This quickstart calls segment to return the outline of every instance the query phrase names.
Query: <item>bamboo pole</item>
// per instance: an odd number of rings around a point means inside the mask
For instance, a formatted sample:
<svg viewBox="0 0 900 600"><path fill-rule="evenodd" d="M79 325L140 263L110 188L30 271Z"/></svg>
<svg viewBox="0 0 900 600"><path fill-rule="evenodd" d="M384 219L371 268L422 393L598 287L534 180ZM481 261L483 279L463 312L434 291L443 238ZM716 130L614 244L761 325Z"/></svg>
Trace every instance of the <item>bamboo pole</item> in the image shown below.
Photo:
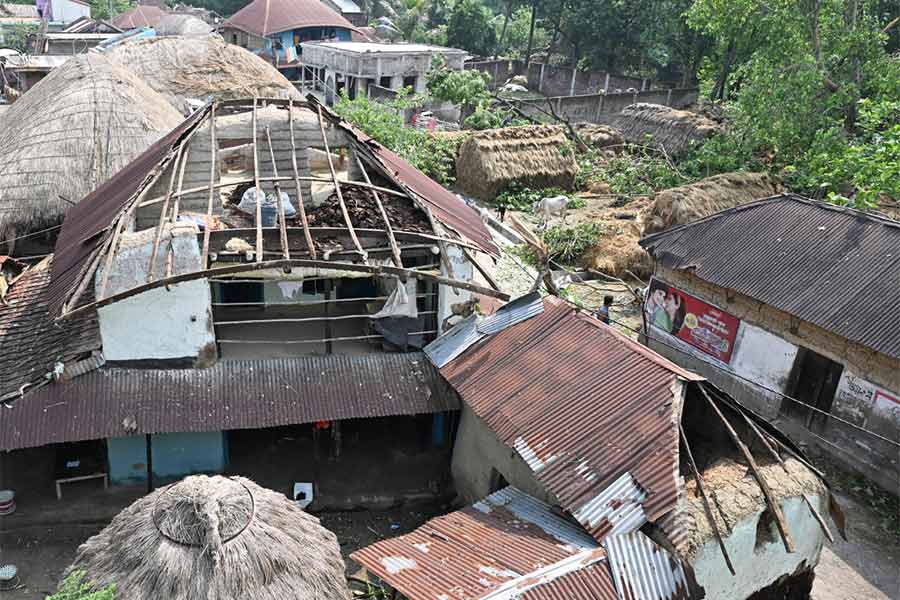
<svg viewBox="0 0 900 600"><path fill-rule="evenodd" d="M292 165L299 213L300 212L301 221L310 255L313 259L317 259L316 250L309 230L309 226L305 209L305 204L302 193L296 155L297 151L294 130L294 122L293 99L290 99L288 106L289 114L289 126L290 136ZM291 258L287 255L286 258Z"/></svg>
<svg viewBox="0 0 900 600"><path fill-rule="evenodd" d="M252 126L253 148L254 191L254 196L256 204L256 263L262 262L263 248L262 225L262 216L261 212L263 199L259 197L263 194L260 186L258 156L257 117L257 98L254 96L252 107Z"/></svg>
<svg viewBox="0 0 900 600"><path fill-rule="evenodd" d="M174 189L180 162L181 162L185 145L183 143L179 148L172 165L172 171L167 192L160 215L156 230L153 249L151 253L147 279L148 282L153 280L155 271L155 263L157 258L162 235L162 231L168 215L169 205Z"/></svg>
<svg viewBox="0 0 900 600"><path fill-rule="evenodd" d="M190 146L186 146L184 150L184 155L180 166L177 190L178 195L175 198L170 219L172 225L176 224L180 206L180 200L186 165L189 159ZM170 228L170 241L166 256L166 263L165 278L171 278L174 258L174 233ZM169 289L168 285L165 289Z"/></svg>
<svg viewBox="0 0 900 600"><path fill-rule="evenodd" d="M735 569L727 551L717 523L711 509L710 502L703 483L702 477L697 467L685 433L683 427L679 424L680 435L685 448L686 453L701 496L707 518L710 524L718 543L724 559L727 566L732 575L736 575Z"/></svg>
<svg viewBox="0 0 900 600"><path fill-rule="evenodd" d="M210 115L210 132L211 154L210 181L210 187L209 191L205 226L204 231L202 253L202 265L204 269L208 268L208 264L209 258L208 254L213 216L214 192L213 187L215 182L217 167L217 149L215 103L212 104Z"/></svg>
<svg viewBox="0 0 900 600"><path fill-rule="evenodd" d="M402 268L402 259L400 250L397 245L393 230L386 211L379 195L374 189L369 189L374 199L385 224L385 229L393 254L393 261L397 267ZM371 181L366 169L361 159L356 154L356 160L366 183L371 185Z"/></svg>
<svg viewBox="0 0 900 600"><path fill-rule="evenodd" d="M784 516L778 503L761 472L754 458L728 420L722 413L715 401L711 398L702 385L696 385L697 389L699 389L722 422L725 428L735 445L747 461L751 471L761 488L767 504L773 515L787 553L792 553L796 551L795 545L786 523Z"/></svg>
<svg viewBox="0 0 900 600"><path fill-rule="evenodd" d="M367 255L360 243L357 237L354 229L341 191L340 185L334 166L324 126L324 121L322 115L321 107L317 105L318 117L318 121L327 159L341 210L350 235L353 242L362 257L364 262L367 262Z"/></svg>
<svg viewBox="0 0 900 600"><path fill-rule="evenodd" d="M276 179L273 183L274 189L276 195L277 215L279 227L280 242L284 259L290 259L286 229L285 216L283 203L280 186L277 180L278 176L277 165L272 145L269 126L266 126L265 131L269 153L272 164L273 174Z"/></svg>

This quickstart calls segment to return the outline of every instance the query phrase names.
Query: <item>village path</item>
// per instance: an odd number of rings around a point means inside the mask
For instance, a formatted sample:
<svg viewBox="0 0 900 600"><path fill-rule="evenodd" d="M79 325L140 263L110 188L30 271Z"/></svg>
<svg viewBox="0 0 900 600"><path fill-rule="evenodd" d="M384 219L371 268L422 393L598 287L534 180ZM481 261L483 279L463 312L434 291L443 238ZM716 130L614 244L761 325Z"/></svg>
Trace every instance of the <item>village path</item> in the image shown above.
<svg viewBox="0 0 900 600"><path fill-rule="evenodd" d="M837 536L834 544L826 544L817 567L811 600L900 600L900 536L886 532L882 526L883 515L874 511L856 498L838 491L836 495L847 517L848 542Z"/></svg>

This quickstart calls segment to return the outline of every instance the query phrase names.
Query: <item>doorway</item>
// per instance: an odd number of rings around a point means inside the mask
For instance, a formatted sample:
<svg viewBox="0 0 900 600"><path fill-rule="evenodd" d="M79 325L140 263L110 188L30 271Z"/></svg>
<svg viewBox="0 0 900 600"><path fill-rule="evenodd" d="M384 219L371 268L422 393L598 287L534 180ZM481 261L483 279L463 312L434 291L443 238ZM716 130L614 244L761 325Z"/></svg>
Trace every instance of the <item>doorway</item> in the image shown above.
<svg viewBox="0 0 900 600"><path fill-rule="evenodd" d="M800 402L785 400L782 404L782 414L804 424L809 430L820 430L824 428L826 416L817 411L830 412L843 369L842 365L807 348L801 347L795 360L787 393Z"/></svg>

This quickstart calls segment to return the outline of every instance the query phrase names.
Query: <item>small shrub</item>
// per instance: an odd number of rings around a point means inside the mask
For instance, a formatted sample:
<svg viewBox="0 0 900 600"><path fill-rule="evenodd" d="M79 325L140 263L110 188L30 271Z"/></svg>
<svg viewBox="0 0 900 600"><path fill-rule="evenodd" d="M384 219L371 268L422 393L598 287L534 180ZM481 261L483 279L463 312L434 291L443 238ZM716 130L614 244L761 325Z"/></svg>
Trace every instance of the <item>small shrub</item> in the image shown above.
<svg viewBox="0 0 900 600"><path fill-rule="evenodd" d="M543 198L561 195L568 195L561 188L555 187L540 189L535 189L525 186L518 182L514 181L507 186L495 199L493 204L498 207L506 207L507 209L526 212L531 212L533 204ZM583 199L570 197L569 208L577 208L582 207L585 203ZM580 202L579 206L573 205Z"/></svg>
<svg viewBox="0 0 900 600"><path fill-rule="evenodd" d="M102 589L93 582L87 579L86 573L82 571L75 571L68 576L61 584L57 593L47 597L46 600L115 600L115 585L112 584Z"/></svg>

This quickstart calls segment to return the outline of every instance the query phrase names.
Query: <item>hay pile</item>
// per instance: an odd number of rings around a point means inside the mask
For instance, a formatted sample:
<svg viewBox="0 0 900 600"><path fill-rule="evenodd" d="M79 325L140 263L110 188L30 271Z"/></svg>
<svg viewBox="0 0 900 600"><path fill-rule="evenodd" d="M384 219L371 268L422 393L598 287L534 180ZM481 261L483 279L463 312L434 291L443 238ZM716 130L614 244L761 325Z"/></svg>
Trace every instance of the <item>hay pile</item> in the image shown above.
<svg viewBox="0 0 900 600"><path fill-rule="evenodd" d="M591 211L588 220L601 225L603 232L597 242L582 259L583 267L594 269L615 277L626 278L632 274L641 277L646 277L652 274L653 265L649 255L638 243L642 235L642 231L640 223L650 204L650 199L646 197L627 198L623 196L622 200L607 200L602 207Z"/></svg>
<svg viewBox="0 0 900 600"><path fill-rule="evenodd" d="M233 99L257 97L292 98L300 100L301 96L294 86L270 64L247 50L225 42L219 35L159 37L125 42L109 50L106 54L111 60L129 69L183 113L191 112L187 99Z"/></svg>
<svg viewBox="0 0 900 600"><path fill-rule="evenodd" d="M158 36L204 36L212 33L212 28L204 21L194 16L185 14L170 14L161 18L155 28Z"/></svg>
<svg viewBox="0 0 900 600"><path fill-rule="evenodd" d="M783 191L780 182L769 174L734 172L709 177L694 183L662 191L657 194L648 214L644 217L644 234L650 234L693 221L723 210L759 199L775 195Z"/></svg>
<svg viewBox="0 0 900 600"><path fill-rule="evenodd" d="M243 478L193 476L141 498L117 515L105 529L80 546L70 571L84 570L88 579L103 585L116 583L116 597L132 600L170 599L234 600L300 598L323 600L347 600L349 593L344 576L344 564L335 535L321 526L316 518L304 512L284 496Z"/></svg>
<svg viewBox="0 0 900 600"><path fill-rule="evenodd" d="M76 56L54 70L6 110L0 123L0 239L7 239L12 231L22 234L58 224L71 204L78 201L105 181L181 122L182 117L168 102L133 74L100 54L90 53Z"/></svg>
<svg viewBox="0 0 900 600"><path fill-rule="evenodd" d="M584 143L596 149L600 149L612 146L620 146L625 143L625 139L622 133L614 128L606 125L600 125L589 123L579 123L575 125L576 131Z"/></svg>
<svg viewBox="0 0 900 600"><path fill-rule="evenodd" d="M458 183L466 194L487 201L493 200L509 183L516 181L530 187L538 188L557 187L572 189L578 167L572 147L565 135L563 126L534 125L490 130L474 133L462 144L456 166Z"/></svg>
<svg viewBox="0 0 900 600"><path fill-rule="evenodd" d="M621 131L626 141L635 144L650 144L664 148L669 155L679 155L686 151L693 142L699 142L710 137L719 131L721 126L716 122L695 113L679 110L661 105L645 103L638 103L627 107L620 113L608 116L605 120L607 124ZM648 134L651 138L648 143Z"/></svg>

